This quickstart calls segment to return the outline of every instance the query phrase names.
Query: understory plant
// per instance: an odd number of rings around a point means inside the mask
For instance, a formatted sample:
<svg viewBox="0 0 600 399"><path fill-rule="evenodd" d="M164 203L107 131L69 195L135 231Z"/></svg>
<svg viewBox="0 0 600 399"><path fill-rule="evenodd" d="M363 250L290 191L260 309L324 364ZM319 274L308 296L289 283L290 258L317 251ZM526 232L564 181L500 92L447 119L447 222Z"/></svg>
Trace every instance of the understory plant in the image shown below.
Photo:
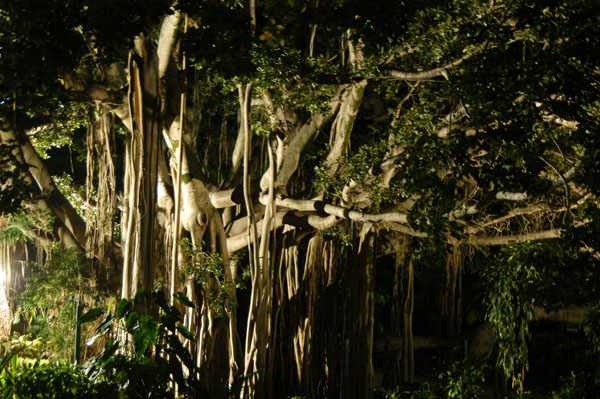
<svg viewBox="0 0 600 399"><path fill-rule="evenodd" d="M49 248L47 258L43 264L32 262L28 263L28 274L26 281L25 289L15 298L17 305L13 320L13 324L24 323L26 332L34 338L43 339L47 344L47 350L62 359L73 360L77 311L78 306L92 305L100 303L104 300L102 287L89 274L89 260L74 250L65 250L56 245Z"/></svg>
<svg viewBox="0 0 600 399"><path fill-rule="evenodd" d="M24 351L22 347L28 342L5 348L0 364L0 399L28 398L95 398L144 399L205 398L209 397L199 370L196 366L189 351L181 340L195 340L194 336L180 321L182 316L176 306L169 304L163 291L148 293L140 289L132 300L122 299L114 306L110 305L106 310L99 307L90 309L78 319L77 324L89 323L103 316L102 320L95 329L95 334L86 344L91 345L99 339L105 340L104 347L101 353L89 359L82 366L72 365L65 361L53 361L43 358L39 351ZM224 381L221 390L213 388L213 398L234 398L240 391L235 388L228 390ZM190 307L195 306L183 293L177 293L173 297L179 305ZM38 348L40 340L32 340L30 346ZM34 357L23 357L24 353L30 353ZM241 386L239 381L234 386Z"/></svg>
<svg viewBox="0 0 600 399"><path fill-rule="evenodd" d="M576 364L572 365L573 368L568 375L560 377L561 386L553 393L553 399L575 399L596 397L600 383L600 304L595 303L592 311L589 312L583 325L587 349Z"/></svg>
<svg viewBox="0 0 600 399"><path fill-rule="evenodd" d="M99 399L104 398L109 399L118 397L116 386L108 381L94 381L85 374L81 367L75 366L64 360L49 360L44 350L45 344L42 340L23 335L18 337L13 337L3 345L0 358L0 399L32 399L36 398L63 399L71 399L80 398Z"/></svg>
<svg viewBox="0 0 600 399"><path fill-rule="evenodd" d="M0 399L11 399L15 398L24 399L44 398L53 399L77 399L81 398L92 399L107 399L120 397L115 386L107 382L98 383L90 379L79 367L73 366L66 361L47 362L37 359L31 362L20 361L16 355L10 359L12 367L5 367L0 376Z"/></svg>
<svg viewBox="0 0 600 399"><path fill-rule="evenodd" d="M482 390L481 386L485 380L485 377L482 368L467 360L453 362L448 368L438 373L437 378L430 382L426 382L416 390L403 390L402 387L398 387L394 390L383 391L386 399L477 399L481 397Z"/></svg>
<svg viewBox="0 0 600 399"><path fill-rule="evenodd" d="M149 294L140 288L133 300L121 299L113 310L111 305L107 311L101 308L94 308L83 314L77 323L88 323L104 315L104 319L96 328L96 335L88 341L88 346L102 338L106 339L103 352L84 363L83 369L93 382L100 383L108 381L115 385L126 398L138 398L161 399L175 398L176 390L179 398L207 398L207 392L201 381L200 374L189 351L179 337L185 340L195 340L194 336L180 321L182 316L176 306L168 303L165 295L161 290ZM173 296L179 304L189 307L195 306L184 294L178 293ZM227 391L223 388L226 397Z"/></svg>

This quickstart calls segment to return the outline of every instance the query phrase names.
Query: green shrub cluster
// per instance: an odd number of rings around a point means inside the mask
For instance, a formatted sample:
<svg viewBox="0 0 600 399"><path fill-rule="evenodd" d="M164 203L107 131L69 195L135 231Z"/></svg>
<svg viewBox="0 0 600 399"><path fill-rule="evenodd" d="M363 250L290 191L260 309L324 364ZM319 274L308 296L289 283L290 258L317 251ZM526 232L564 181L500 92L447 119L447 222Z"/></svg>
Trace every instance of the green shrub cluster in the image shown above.
<svg viewBox="0 0 600 399"><path fill-rule="evenodd" d="M95 329L96 335L87 342L89 346L99 339L105 339L103 351L80 366L72 365L65 361L53 361L43 358L38 349L40 340L19 339L19 345L9 345L5 348L0 365L0 399L57 398L109 398L130 399L139 398L154 399L191 398L200 399L208 397L200 372L194 363L191 355L179 337L185 340L195 340L194 336L180 321L181 315L176 306L169 304L162 290L149 294L140 289L133 300L121 299L113 309L93 308L80 317L76 323L83 324L105 317ZM194 307L193 303L180 292L173 297L180 305ZM223 397L236 397L237 392L228 392L224 382ZM25 350L29 345L33 350Z"/></svg>
<svg viewBox="0 0 600 399"><path fill-rule="evenodd" d="M397 387L393 390L383 390L385 399L477 399L481 397L482 391L482 385L485 381L485 377L482 369L471 362L465 360L453 363L445 370L438 373L437 378L431 382L427 382L422 385L416 390L408 390Z"/></svg>

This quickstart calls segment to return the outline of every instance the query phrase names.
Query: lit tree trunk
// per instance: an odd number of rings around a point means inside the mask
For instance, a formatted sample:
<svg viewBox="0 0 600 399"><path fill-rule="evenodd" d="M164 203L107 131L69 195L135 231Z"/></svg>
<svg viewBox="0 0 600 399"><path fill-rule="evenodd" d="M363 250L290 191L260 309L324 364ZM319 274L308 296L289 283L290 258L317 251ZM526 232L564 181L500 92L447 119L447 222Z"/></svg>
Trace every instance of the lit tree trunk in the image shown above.
<svg viewBox="0 0 600 399"><path fill-rule="evenodd" d="M16 331L23 333L19 327L22 327L22 322L18 325L13 324L13 317L16 310L16 304L14 298L18 296L23 291L26 274L26 264L27 260L25 242L10 242L7 240L0 242L0 276L2 277L0 283L0 337L4 339Z"/></svg>
<svg viewBox="0 0 600 399"><path fill-rule="evenodd" d="M122 297L131 297L139 287L143 287L147 292L151 291L153 282L155 226L157 193L158 159L160 152L160 104L158 70L158 60L149 42L140 36L136 41L135 51L131 53L129 65L129 102L132 127L126 161L126 175L125 204L127 208L124 213L127 217L124 233L124 256Z"/></svg>

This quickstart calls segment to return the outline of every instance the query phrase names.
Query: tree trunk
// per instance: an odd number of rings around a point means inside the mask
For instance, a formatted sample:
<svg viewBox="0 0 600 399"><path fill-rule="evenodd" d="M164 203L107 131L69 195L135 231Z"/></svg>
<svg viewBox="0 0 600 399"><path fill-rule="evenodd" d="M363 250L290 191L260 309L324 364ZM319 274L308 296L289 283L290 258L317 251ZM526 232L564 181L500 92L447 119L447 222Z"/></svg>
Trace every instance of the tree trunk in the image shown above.
<svg viewBox="0 0 600 399"><path fill-rule="evenodd" d="M122 297L130 298L138 288L143 288L149 293L152 289L154 278L154 257L158 167L158 159L160 152L160 105L158 71L158 59L151 47L151 43L142 37L138 37L135 42L135 51L131 53L129 65L129 102L132 127L126 162L126 174L127 178L125 192L127 209L124 213L127 217L127 222L123 237L125 236Z"/></svg>
<svg viewBox="0 0 600 399"><path fill-rule="evenodd" d="M325 237L320 233L304 238L293 229L284 229L281 237L275 270L273 319L274 326L271 341L273 368L273 379L272 384L276 397L301 396L312 399L323 398L339 399L344 385L344 392L349 392L349 373L343 369L351 366L349 360L344 364L344 356L349 357L350 347L345 344L351 340L350 334L343 336L348 312L347 298L353 296L348 279L355 268L349 266L355 257L355 249L340 246L338 239ZM358 284L359 276L354 283Z"/></svg>
<svg viewBox="0 0 600 399"><path fill-rule="evenodd" d="M375 255L374 246L375 234L370 227L364 226L361 235L362 245L358 250L350 267L348 305L346 316L346 334L349 344L349 354L351 354L351 362L348 366L348 373L341 387L346 394L345 398L372 398L374 389L373 346L374 321Z"/></svg>
<svg viewBox="0 0 600 399"><path fill-rule="evenodd" d="M394 268L392 292L390 300L390 324L387 330L388 334L393 337L398 337L403 335L403 301L406 289L404 279L410 256L408 252L410 247L410 237L406 235L396 234L392 234L393 238L391 243L394 255ZM386 387L393 388L401 384L403 378L402 351L394 351L388 355L388 364L384 371L384 384Z"/></svg>

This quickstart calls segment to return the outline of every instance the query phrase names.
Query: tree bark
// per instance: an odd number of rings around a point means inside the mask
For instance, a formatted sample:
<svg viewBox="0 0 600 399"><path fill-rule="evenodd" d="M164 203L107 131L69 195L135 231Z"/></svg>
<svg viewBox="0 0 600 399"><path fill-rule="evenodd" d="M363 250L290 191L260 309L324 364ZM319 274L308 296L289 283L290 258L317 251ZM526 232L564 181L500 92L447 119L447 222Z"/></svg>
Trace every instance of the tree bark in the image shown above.
<svg viewBox="0 0 600 399"><path fill-rule="evenodd" d="M132 123L127 164L128 187L126 187L128 209L124 212L128 218L124 236L126 240L124 244L125 251L123 272L122 297L130 298L140 286L151 293L154 280L154 249L156 236L155 227L157 199L158 166L160 150L160 103L158 69L158 59L150 41L141 36L135 40L135 51L131 53L129 67L129 104Z"/></svg>
<svg viewBox="0 0 600 399"><path fill-rule="evenodd" d="M593 309L589 307L568 307L554 311L547 311L541 307L534 306L535 320L541 320L562 323L582 324Z"/></svg>
<svg viewBox="0 0 600 399"><path fill-rule="evenodd" d="M347 398L368 399L373 397L374 387L373 346L375 270L375 253L374 248L375 234L369 227L364 227L360 237L363 241L362 250L359 250L351 267L350 290L346 315L347 319L347 335L349 342L352 361L349 366L347 378L342 382Z"/></svg>

